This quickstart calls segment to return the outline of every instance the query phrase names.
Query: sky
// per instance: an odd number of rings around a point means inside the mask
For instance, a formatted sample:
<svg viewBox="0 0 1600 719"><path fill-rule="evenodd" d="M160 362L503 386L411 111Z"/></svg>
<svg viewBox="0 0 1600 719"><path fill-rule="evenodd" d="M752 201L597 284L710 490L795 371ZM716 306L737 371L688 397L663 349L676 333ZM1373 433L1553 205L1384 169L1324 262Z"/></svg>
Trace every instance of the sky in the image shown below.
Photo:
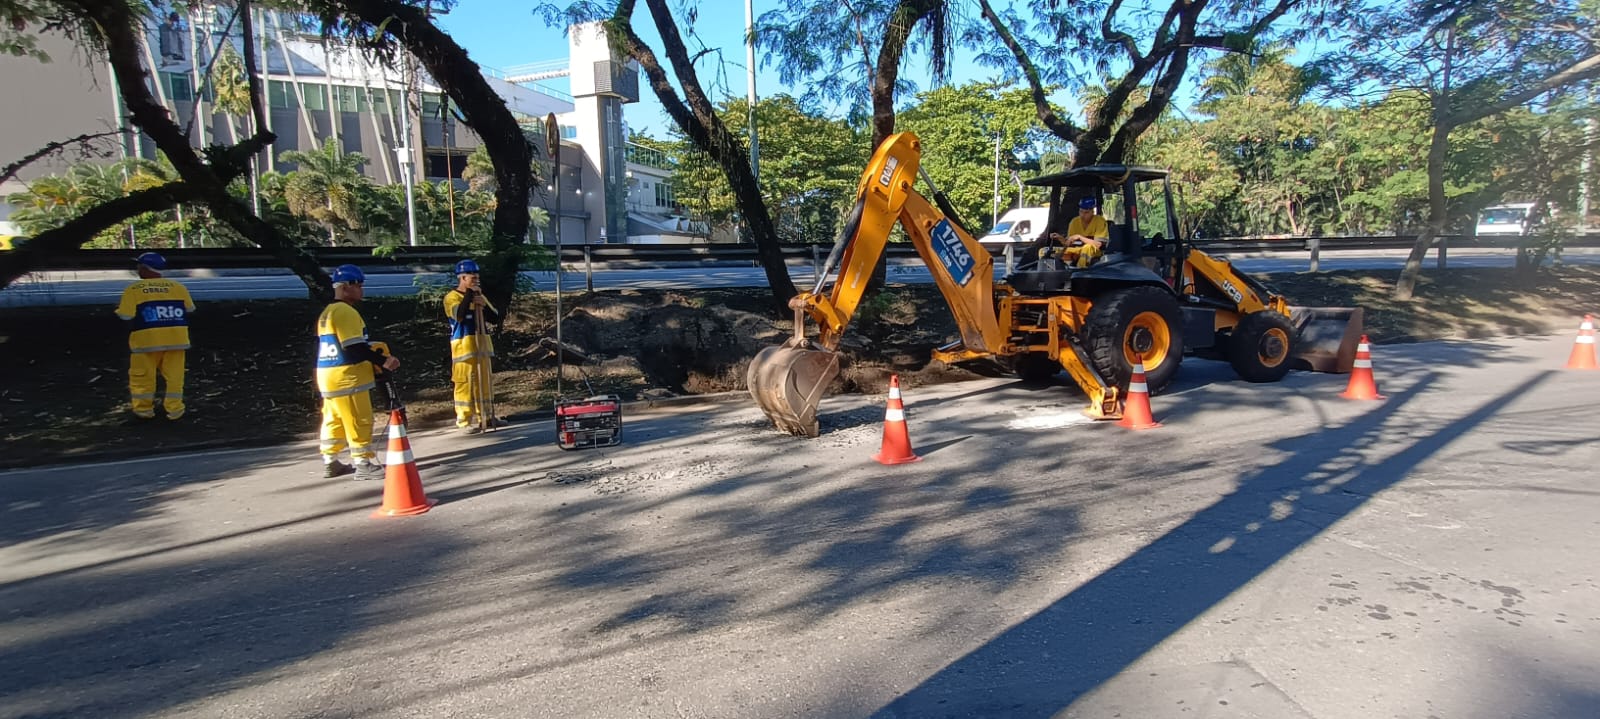
<svg viewBox="0 0 1600 719"><path fill-rule="evenodd" d="M550 28L530 10L535 4L524 0L463 0L438 22L480 65L500 69L534 63L564 59L568 55L564 28ZM719 49L722 62L719 72L715 52L696 63L700 77L708 92L725 89L743 99L746 89L743 3L738 0L721 0L701 4L702 10L695 25L695 33L706 47ZM641 102L625 106L625 118L632 132L664 139L672 122L641 75ZM804 87L783 87L773 62L763 69L762 52L757 48L757 94L762 98L781 93L800 95ZM990 77L994 71L974 65L969 56L952 68L951 81L956 84ZM644 3L639 3L635 31L660 54L662 48ZM922 88L930 87L928 74L915 60L908 62L902 74ZM777 0L755 0L753 5L756 17L781 6ZM565 92L568 88L565 79L546 81L550 86ZM700 49L692 38L686 38L692 53ZM713 101L722 100L724 95L712 94ZM703 9L717 7L716 13Z"/></svg>

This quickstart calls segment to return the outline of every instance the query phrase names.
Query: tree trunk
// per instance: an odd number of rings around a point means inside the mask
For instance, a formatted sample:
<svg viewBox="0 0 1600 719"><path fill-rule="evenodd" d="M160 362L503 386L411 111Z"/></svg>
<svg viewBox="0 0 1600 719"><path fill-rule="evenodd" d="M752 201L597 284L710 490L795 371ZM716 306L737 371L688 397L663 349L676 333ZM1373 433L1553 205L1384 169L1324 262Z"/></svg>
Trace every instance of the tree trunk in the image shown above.
<svg viewBox="0 0 1600 719"><path fill-rule="evenodd" d="M430 76L447 93L485 145L494 164L497 184L490 254L481 260L483 288L490 301L502 308L510 308L519 267L520 245L526 240L529 226L528 207L530 203L532 150L515 118L484 78L478 66L452 38L436 27L422 9L397 0L329 0L328 4L378 27L397 41L426 68Z"/></svg>
<svg viewBox="0 0 1600 719"><path fill-rule="evenodd" d="M645 69L649 83L668 114L691 141L718 163L728 180L736 202L778 304L783 307L797 292L783 259L775 228L744 149L717 116L714 107L704 94L686 48L664 0L646 0L670 63L687 100L680 99L655 54L631 28L634 0L622 0L613 16L612 31L622 33L620 40L624 50Z"/></svg>
<svg viewBox="0 0 1600 719"><path fill-rule="evenodd" d="M1414 295L1416 282L1421 272L1422 262L1434 239L1443 234L1447 223L1447 204L1444 189L1445 164L1448 154L1448 141L1450 133L1456 125L1450 120L1452 100L1451 73L1456 36L1453 24L1447 29L1442 70L1441 90L1430 97L1432 132L1427 160L1429 214L1426 227L1415 243L1397 280L1393 295L1397 300L1410 300Z"/></svg>

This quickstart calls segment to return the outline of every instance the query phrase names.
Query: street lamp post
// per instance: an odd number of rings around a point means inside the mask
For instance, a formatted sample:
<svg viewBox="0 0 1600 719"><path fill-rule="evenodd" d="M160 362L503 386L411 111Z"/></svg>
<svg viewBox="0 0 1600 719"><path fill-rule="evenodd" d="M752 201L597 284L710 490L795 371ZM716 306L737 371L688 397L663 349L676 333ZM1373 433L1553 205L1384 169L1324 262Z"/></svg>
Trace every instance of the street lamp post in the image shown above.
<svg viewBox="0 0 1600 719"><path fill-rule="evenodd" d="M406 192L409 243L412 247L417 245L414 192L413 187L413 173L411 167L413 161L411 143L409 93L409 82L406 89L401 93L402 109L401 116L403 144L395 149Z"/></svg>

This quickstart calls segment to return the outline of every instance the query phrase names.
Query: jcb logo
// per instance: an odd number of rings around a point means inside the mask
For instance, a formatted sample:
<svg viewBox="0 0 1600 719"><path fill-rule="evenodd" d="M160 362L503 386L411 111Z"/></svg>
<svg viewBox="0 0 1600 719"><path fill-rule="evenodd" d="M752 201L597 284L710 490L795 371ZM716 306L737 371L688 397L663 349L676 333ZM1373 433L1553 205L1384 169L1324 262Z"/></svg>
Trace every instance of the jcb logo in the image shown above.
<svg viewBox="0 0 1600 719"><path fill-rule="evenodd" d="M1236 303L1243 301L1243 294L1235 287L1231 281L1225 280L1220 284L1223 291Z"/></svg>
<svg viewBox="0 0 1600 719"><path fill-rule="evenodd" d="M889 187L891 183L891 179L894 172L897 168L899 163L898 159L894 157L889 157L886 162L885 167L879 178L879 183L885 187Z"/></svg>
<svg viewBox="0 0 1600 719"><path fill-rule="evenodd" d="M336 344L327 341L319 342L319 360L332 359L337 359L340 355L340 347Z"/></svg>

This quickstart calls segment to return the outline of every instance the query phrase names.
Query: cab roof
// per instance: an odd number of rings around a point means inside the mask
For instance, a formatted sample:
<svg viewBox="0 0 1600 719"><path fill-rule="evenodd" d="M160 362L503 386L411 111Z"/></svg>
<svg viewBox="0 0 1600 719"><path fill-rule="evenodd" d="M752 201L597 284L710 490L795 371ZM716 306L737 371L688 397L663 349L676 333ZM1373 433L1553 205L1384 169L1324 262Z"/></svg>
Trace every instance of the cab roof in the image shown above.
<svg viewBox="0 0 1600 719"><path fill-rule="evenodd" d="M1118 164L1102 164L1077 168L1063 172L1031 179L1024 182L1024 185L1052 187L1091 187L1109 185L1118 185L1129 179L1135 182L1141 182L1168 177L1167 169L1145 166L1134 166Z"/></svg>

